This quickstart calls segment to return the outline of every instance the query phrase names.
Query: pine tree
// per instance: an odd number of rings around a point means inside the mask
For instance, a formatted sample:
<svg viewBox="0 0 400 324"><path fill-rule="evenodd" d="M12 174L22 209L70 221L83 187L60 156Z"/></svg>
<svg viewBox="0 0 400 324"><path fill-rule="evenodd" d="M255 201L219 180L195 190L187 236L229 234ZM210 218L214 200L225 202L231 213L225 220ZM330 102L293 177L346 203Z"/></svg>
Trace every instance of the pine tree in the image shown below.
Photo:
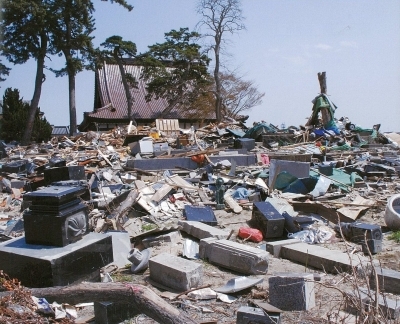
<svg viewBox="0 0 400 324"><path fill-rule="evenodd" d="M3 113L3 117L0 121L1 130L0 133L1 138L7 142L14 140L18 141L22 141L29 114L30 107L30 103L20 98L20 94L18 89L7 88L3 97L3 102L2 107ZM47 122L46 118L42 118L40 112L40 107L36 111L34 120L31 140L38 142L46 141L50 139L52 130L52 126Z"/></svg>

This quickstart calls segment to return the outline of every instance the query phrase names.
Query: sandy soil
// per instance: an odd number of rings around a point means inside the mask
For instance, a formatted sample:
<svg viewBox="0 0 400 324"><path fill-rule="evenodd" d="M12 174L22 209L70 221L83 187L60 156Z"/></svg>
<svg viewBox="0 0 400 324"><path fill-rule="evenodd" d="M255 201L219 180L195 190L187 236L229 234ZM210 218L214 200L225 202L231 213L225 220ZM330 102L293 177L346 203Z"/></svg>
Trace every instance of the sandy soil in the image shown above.
<svg viewBox="0 0 400 324"><path fill-rule="evenodd" d="M232 305L216 300L196 300L183 296L179 299L170 301L173 305L186 312L200 323L236 323L236 313L240 306L251 306L253 300L268 301L268 278L276 272L297 272L317 273L321 275L321 280L315 282L316 306L309 311L297 312L283 312L282 317L282 324L331 323L352 323L350 315L342 312L345 304L343 292L348 291L357 286L366 286L367 282L363 276L356 278L352 275L343 274L333 275L279 258L271 256L267 274L263 276L250 276L264 279L262 283L251 288L233 294L237 299ZM242 243L257 246L263 243L244 242L236 235L241 226L249 226L251 217L251 210L245 210L240 214L235 214L224 211L215 211L219 227L234 232L230 239ZM213 288L225 285L228 280L242 275L226 269L220 268L201 260L194 260L203 265L204 271L203 284ZM381 263L382 267L399 270L400 245L387 239L388 234L384 234L383 245L383 251L372 258ZM129 281L146 285L161 295L166 291L149 283L149 271L135 275L127 269L114 274L114 279L121 281ZM362 254L360 245L352 243L346 243L335 237L331 242L321 245L330 249ZM383 225L384 206L377 208L372 208L360 217L360 221ZM162 252L166 252L178 255L181 253L182 247L181 242L175 245L165 244L152 249L152 256ZM139 315L124 323L139 323L148 324L156 322L144 315ZM387 323L399 323L393 321Z"/></svg>

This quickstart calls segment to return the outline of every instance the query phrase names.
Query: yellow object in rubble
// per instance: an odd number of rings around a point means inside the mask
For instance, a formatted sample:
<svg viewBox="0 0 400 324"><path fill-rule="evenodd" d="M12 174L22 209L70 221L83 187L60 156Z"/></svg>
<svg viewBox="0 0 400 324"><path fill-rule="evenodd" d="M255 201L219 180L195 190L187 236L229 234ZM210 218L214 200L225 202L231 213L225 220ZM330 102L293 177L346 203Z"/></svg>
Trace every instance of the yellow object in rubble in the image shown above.
<svg viewBox="0 0 400 324"><path fill-rule="evenodd" d="M150 132L149 135L151 137L154 139L159 139L159 133L157 132Z"/></svg>

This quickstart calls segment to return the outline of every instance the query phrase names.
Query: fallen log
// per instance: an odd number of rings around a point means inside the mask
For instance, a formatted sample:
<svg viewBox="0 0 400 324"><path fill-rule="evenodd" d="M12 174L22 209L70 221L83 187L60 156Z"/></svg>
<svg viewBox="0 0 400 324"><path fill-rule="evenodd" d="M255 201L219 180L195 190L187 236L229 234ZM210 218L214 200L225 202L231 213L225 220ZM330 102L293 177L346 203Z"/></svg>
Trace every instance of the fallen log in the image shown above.
<svg viewBox="0 0 400 324"><path fill-rule="evenodd" d="M40 298L44 298L51 303L55 301L62 303L76 304L84 302L92 302L96 301L101 302L105 301L131 304L137 311L150 317L159 323L172 324L197 324L197 322L165 301L154 292L148 288L142 285L136 284L112 282L113 283L95 283L85 282L76 285L61 287L37 288L25 288L34 296ZM11 292L0 292L0 297L13 293Z"/></svg>

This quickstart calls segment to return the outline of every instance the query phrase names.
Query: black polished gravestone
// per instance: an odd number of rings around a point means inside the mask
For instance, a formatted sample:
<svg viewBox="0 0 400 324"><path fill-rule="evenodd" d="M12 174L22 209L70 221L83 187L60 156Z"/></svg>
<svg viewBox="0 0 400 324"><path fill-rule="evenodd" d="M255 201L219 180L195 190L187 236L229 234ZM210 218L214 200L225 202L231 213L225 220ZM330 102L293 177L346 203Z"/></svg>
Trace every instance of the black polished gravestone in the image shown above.
<svg viewBox="0 0 400 324"><path fill-rule="evenodd" d="M213 211L210 206L195 206L185 205L184 213L187 220L190 221L196 221L212 226L216 226L217 224L217 220L215 215Z"/></svg>
<svg viewBox="0 0 400 324"><path fill-rule="evenodd" d="M25 234L25 239L27 244L37 244L53 246L65 246L81 239L89 231L88 218L88 210L87 206L81 203L78 197L86 191L86 187L74 186L51 186L43 189L28 193L24 195L23 200L31 203L29 208L25 210L23 214Z"/></svg>
<svg viewBox="0 0 400 324"><path fill-rule="evenodd" d="M82 186L51 186L32 192L26 193L23 198L25 203L31 206L23 212L25 236L0 243L0 269L11 277L19 280L25 287L36 287L63 286L84 281L99 281L101 268L113 262L112 236L110 234L88 233L88 209L79 198L87 189Z"/></svg>
<svg viewBox="0 0 400 324"><path fill-rule="evenodd" d="M86 188L82 186L50 186L42 189L24 194L23 199L25 201L30 201L34 205L53 205L60 206L73 200L85 193Z"/></svg>
<svg viewBox="0 0 400 324"><path fill-rule="evenodd" d="M275 208L270 202L253 202L252 221L256 226L263 234L264 239L280 237L283 235L285 219Z"/></svg>
<svg viewBox="0 0 400 324"><path fill-rule="evenodd" d="M86 205L79 203L77 205L66 208L56 213L52 213L47 211L41 212L25 211L23 215L25 232L25 239L27 244L38 244L62 247L82 239L83 235L87 234L89 229L88 220L88 209Z"/></svg>

